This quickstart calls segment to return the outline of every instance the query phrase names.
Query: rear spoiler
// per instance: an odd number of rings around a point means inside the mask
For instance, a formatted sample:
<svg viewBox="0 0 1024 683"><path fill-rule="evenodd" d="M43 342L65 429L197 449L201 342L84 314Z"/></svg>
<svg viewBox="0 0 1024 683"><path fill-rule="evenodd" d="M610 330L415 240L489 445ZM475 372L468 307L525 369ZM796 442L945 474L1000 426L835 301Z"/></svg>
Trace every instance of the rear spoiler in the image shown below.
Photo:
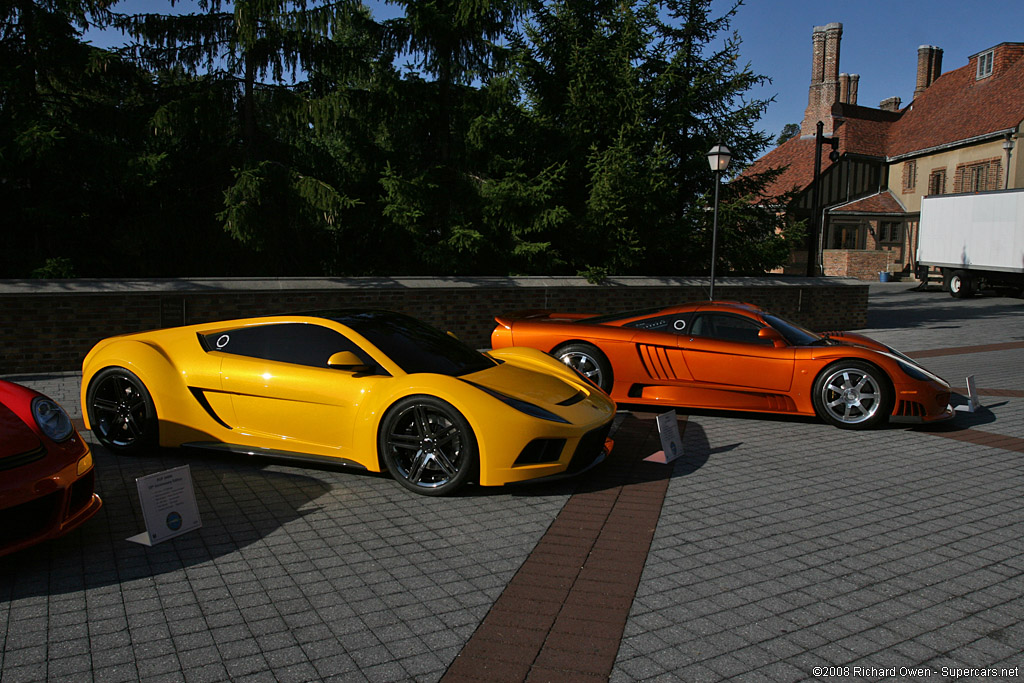
<svg viewBox="0 0 1024 683"><path fill-rule="evenodd" d="M590 313L569 313L557 312L545 309L530 309L497 316L494 319L497 324L507 329L511 329L513 323L520 320L532 320L536 321L554 318L566 320L578 320L588 318L594 315Z"/></svg>

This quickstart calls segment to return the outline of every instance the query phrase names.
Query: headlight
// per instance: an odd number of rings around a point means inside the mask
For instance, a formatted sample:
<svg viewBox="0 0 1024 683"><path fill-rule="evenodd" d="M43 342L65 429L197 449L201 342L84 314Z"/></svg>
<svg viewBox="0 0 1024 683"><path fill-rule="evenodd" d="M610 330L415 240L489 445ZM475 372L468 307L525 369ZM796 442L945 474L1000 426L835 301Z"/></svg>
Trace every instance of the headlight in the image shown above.
<svg viewBox="0 0 1024 683"><path fill-rule="evenodd" d="M72 435L74 428L69 416L56 402L44 397L35 397L31 404L33 416L38 426L45 436L56 442L64 441Z"/></svg>
<svg viewBox="0 0 1024 683"><path fill-rule="evenodd" d="M486 387L473 383L474 386L519 411L530 416L554 422L569 424L569 422L561 417L543 408L528 402L508 396Z"/></svg>
<svg viewBox="0 0 1024 683"><path fill-rule="evenodd" d="M902 362L899 362L899 366L902 371L910 377L919 381L924 381L935 380L936 378L917 366Z"/></svg>

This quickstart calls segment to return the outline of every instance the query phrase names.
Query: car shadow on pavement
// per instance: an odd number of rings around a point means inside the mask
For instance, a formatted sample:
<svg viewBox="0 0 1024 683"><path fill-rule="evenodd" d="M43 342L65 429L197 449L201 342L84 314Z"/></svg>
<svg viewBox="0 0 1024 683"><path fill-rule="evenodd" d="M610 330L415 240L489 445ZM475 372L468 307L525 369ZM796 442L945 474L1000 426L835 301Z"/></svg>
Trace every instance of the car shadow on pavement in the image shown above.
<svg viewBox="0 0 1024 683"><path fill-rule="evenodd" d="M929 432L953 432L962 431L980 426L994 423L998 421L996 414L992 409L1004 406L1008 403L1005 401L976 408L974 412L962 411L956 411L953 418L947 421L925 425L917 425L913 426L914 431Z"/></svg>

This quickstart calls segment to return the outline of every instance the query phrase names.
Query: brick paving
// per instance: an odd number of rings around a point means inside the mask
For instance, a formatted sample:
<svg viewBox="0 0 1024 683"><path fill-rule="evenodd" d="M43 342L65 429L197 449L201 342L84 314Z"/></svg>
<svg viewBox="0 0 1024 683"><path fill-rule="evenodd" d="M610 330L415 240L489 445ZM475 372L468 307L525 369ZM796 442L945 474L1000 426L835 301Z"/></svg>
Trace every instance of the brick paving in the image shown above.
<svg viewBox="0 0 1024 683"><path fill-rule="evenodd" d="M985 296L963 301L894 283L873 285L867 333L904 351L929 352L925 365L958 386L975 374L984 406L943 426L855 432L833 429L813 420L693 411L684 416L684 456L668 467L638 462L656 448L651 419L639 414L622 416L611 466L569 483L480 490L440 500L410 495L385 477L173 449L124 459L95 446L99 489L106 507L90 524L67 537L0 560L0 680L15 681L371 681L510 680L594 681L1019 680L1024 660L1024 460L1024 352L1020 335L1024 301ZM150 549L124 540L142 530L134 479L184 463L191 467L204 527ZM51 394L78 415L76 374L16 377Z"/></svg>

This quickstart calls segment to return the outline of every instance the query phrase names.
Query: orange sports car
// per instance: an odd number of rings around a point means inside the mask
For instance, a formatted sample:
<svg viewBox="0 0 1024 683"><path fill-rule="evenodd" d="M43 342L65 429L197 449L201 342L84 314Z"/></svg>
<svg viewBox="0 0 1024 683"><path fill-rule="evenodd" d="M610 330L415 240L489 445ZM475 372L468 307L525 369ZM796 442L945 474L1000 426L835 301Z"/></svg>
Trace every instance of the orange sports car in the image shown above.
<svg viewBox="0 0 1024 683"><path fill-rule="evenodd" d="M493 348L528 346L550 353L601 387L617 402L817 416L840 428L869 428L888 421L928 423L952 418L949 384L900 352L862 335L845 332L816 334L753 305L738 302L714 301L600 316L536 311L499 316L490 340Z"/></svg>

